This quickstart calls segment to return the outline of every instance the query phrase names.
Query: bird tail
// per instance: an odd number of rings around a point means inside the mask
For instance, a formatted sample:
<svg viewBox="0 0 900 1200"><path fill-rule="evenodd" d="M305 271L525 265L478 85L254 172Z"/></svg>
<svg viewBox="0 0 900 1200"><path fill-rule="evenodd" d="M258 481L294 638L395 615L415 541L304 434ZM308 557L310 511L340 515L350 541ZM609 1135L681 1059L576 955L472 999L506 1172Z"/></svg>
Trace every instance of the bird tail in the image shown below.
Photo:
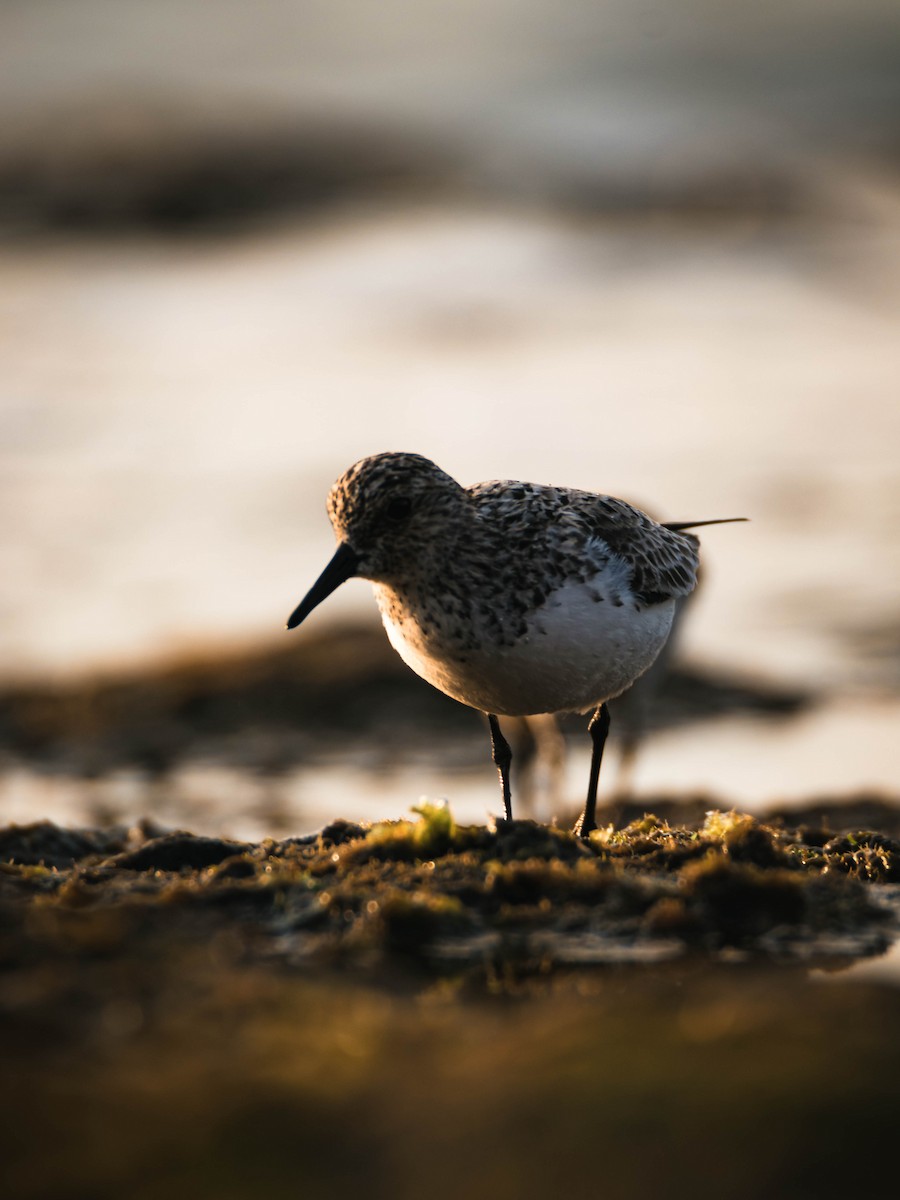
<svg viewBox="0 0 900 1200"><path fill-rule="evenodd" d="M671 523L663 523L666 529L676 532L680 532L704 526L726 523L746 522L750 519L741 517L743 518L728 518L689 522Z"/></svg>

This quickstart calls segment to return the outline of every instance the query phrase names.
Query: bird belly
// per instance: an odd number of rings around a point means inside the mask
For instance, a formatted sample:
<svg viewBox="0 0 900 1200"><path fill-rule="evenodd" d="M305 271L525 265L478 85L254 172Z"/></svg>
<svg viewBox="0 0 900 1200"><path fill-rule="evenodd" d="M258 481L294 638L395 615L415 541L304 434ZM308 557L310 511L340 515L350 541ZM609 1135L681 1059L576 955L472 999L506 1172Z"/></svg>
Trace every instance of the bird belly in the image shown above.
<svg viewBox="0 0 900 1200"><path fill-rule="evenodd" d="M499 715L519 716L562 711L585 711L621 693L652 665L670 633L675 606L674 600L641 609L629 595L617 606L611 597L597 600L597 590L590 583L570 582L550 595L545 603L525 617L525 633L509 644L486 631L471 630L465 639L434 624L423 625L410 610L403 612L379 594L379 605L389 640L404 662L435 687L464 704Z"/></svg>

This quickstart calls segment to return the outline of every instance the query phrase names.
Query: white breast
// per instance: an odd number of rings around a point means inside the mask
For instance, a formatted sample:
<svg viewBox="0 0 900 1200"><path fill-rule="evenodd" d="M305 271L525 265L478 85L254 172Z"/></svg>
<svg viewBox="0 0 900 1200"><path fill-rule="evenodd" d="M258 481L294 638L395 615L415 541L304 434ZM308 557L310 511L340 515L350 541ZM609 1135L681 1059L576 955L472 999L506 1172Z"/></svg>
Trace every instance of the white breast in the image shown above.
<svg viewBox="0 0 900 1200"><path fill-rule="evenodd" d="M621 693L653 663L669 635L675 607L674 600L640 609L628 595L618 607L609 598L598 602L593 585L571 581L551 595L527 620L527 633L510 646L500 646L483 631L478 647L462 652L432 628L426 633L407 609L401 622L395 619L396 599L380 584L375 589L388 637L398 654L417 674L451 697L482 711L513 716L562 711L584 711Z"/></svg>

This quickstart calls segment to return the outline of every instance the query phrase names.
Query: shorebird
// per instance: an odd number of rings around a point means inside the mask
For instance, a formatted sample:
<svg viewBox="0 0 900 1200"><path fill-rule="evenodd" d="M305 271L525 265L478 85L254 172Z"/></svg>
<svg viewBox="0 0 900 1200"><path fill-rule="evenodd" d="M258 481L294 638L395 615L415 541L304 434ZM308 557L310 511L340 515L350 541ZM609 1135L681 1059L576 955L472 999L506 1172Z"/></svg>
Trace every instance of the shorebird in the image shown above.
<svg viewBox="0 0 900 1200"><path fill-rule="evenodd" d="M575 831L586 838L594 828L598 779L609 723L607 701L623 692L655 661L670 632L677 602L696 586L699 542L687 529L744 518L660 524L623 500L579 490L513 481L491 481L463 487L431 461L419 454L388 452L360 459L335 482L328 497L328 512L339 544L330 562L288 619L287 629L295 628L342 583L353 576L370 579L391 646L415 672L447 695L487 715L506 819L511 820L510 751L497 718L569 711L589 712L592 750L587 799Z"/></svg>

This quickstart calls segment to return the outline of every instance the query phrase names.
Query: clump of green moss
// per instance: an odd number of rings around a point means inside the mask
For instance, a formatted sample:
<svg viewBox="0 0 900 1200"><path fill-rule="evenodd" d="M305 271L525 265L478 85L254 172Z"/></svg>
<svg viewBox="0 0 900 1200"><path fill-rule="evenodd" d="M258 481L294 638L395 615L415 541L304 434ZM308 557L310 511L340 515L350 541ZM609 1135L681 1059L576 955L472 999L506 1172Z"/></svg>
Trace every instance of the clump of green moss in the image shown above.
<svg viewBox="0 0 900 1200"><path fill-rule="evenodd" d="M711 811L707 815L703 826L700 831L700 838L708 844L721 847L725 854L733 861L751 864L761 868L774 867L790 867L791 861L785 850L785 842L782 833L771 826L765 826L751 815L730 811L726 813Z"/></svg>
<svg viewBox="0 0 900 1200"><path fill-rule="evenodd" d="M103 909L217 914L222 925L243 930L256 946L310 963L383 963L397 953L430 969L445 961L540 962L542 969L582 956L625 954L663 940L691 951L737 946L749 952L768 953L774 941L812 943L818 937L884 929L886 907L874 898L869 884L900 878L900 844L871 831L803 841L804 830L734 812L710 812L691 826L648 814L617 831L611 825L582 840L566 830L529 821L499 821L492 827L458 825L446 804L422 803L408 819L364 825L335 821L317 836L251 845L181 833L152 837L126 848L87 837L77 844L52 827L18 833L4 843L13 850L0 875L0 893L24 903L85 911ZM83 853L68 866L59 866L59 847L81 845ZM52 867L40 863L42 838L53 848Z"/></svg>
<svg viewBox="0 0 900 1200"><path fill-rule="evenodd" d="M736 862L748 862L762 867L791 866L793 861L787 853L786 841L782 832L771 826L764 825L751 815L734 812L709 811L701 827L674 826L654 814L647 814L620 830L609 827L595 831L591 836L591 845L604 857L622 862L639 860L643 869L677 870L685 863L715 850Z"/></svg>
<svg viewBox="0 0 900 1200"><path fill-rule="evenodd" d="M697 929L717 945L746 945L775 927L798 926L808 920L815 921L816 915L807 903L805 880L795 872L778 868L765 870L753 864L732 861L724 854L711 851L702 858L686 865L680 873L679 882L686 909Z"/></svg>
<svg viewBox="0 0 900 1200"><path fill-rule="evenodd" d="M388 861L411 862L445 855L455 848L460 849L472 840L467 829L458 827L454 821L448 804L424 801L411 810L418 816L417 820L382 821L360 830L361 836L345 841L337 856L343 862L362 862L372 858Z"/></svg>
<svg viewBox="0 0 900 1200"><path fill-rule="evenodd" d="M505 861L498 859L489 861L485 884L486 893L507 904L524 905L545 903L549 906L573 902L578 903L600 902L617 882L615 875L594 858L581 858L573 862L566 862L559 859L535 857L523 860Z"/></svg>
<svg viewBox="0 0 900 1200"><path fill-rule="evenodd" d="M471 931L473 927L473 919L459 899L450 895L421 888L412 890L397 887L385 889L379 897L366 903L356 936L394 952L417 955L423 946L443 937L450 937Z"/></svg>
<svg viewBox="0 0 900 1200"><path fill-rule="evenodd" d="M829 840L822 849L822 856L826 869L835 870L866 881L882 883L900 881L900 842L874 831L857 831Z"/></svg>

